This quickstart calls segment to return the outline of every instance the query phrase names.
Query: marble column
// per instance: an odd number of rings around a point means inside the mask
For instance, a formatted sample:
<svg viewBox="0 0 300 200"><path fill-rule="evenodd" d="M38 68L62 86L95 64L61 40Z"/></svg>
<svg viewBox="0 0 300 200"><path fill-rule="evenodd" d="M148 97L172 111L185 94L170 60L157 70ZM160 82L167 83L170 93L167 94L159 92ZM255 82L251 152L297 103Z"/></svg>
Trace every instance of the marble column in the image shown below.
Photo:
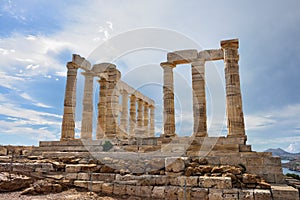
<svg viewBox="0 0 300 200"><path fill-rule="evenodd" d="M194 127L194 136L197 137L206 137L207 135L207 123L206 108L206 104L205 83L205 61L203 60L198 60L200 61L193 62L191 66L192 73L192 77L193 99L193 105Z"/></svg>
<svg viewBox="0 0 300 200"><path fill-rule="evenodd" d="M173 71L174 65L170 63L161 63L161 67L163 68L164 77L163 96L164 116L163 114L164 126L164 137L172 137L176 136L175 129L175 117L174 98L174 88Z"/></svg>
<svg viewBox="0 0 300 200"><path fill-rule="evenodd" d="M116 68L116 66L111 64L111 65L107 67L108 74L107 89L107 96L106 100L107 104L106 103L107 108L106 117L106 124L105 137L112 139L116 137L118 133L117 129L118 123L119 103L119 96L117 87L117 83L119 80L121 75L119 71Z"/></svg>
<svg viewBox="0 0 300 200"><path fill-rule="evenodd" d="M133 95L131 95L130 98L130 130L129 132L131 136L134 136L134 132L136 124L136 97Z"/></svg>
<svg viewBox="0 0 300 200"><path fill-rule="evenodd" d="M239 43L237 39L233 40L221 41L221 46L223 50L224 54L225 73L226 85L226 110L227 116L228 136L239 137L245 137L244 118L242 106L242 101L240 85L239 68L239 63L238 65L239 57L238 51Z"/></svg>
<svg viewBox="0 0 300 200"><path fill-rule="evenodd" d="M145 133L144 133L147 138L149 135L149 106L147 102L144 102L143 114L144 114L143 118L144 122L143 124L145 131Z"/></svg>
<svg viewBox="0 0 300 200"><path fill-rule="evenodd" d="M121 129L125 132L127 133L128 129L128 92L125 90L123 90L122 93L122 104L121 117L120 121Z"/></svg>
<svg viewBox="0 0 300 200"><path fill-rule="evenodd" d="M87 139L91 140L92 139L93 119L93 85L94 73L87 71L88 72L84 72L80 73L85 77L84 87L83 106L82 116L81 135L81 139Z"/></svg>
<svg viewBox="0 0 300 200"><path fill-rule="evenodd" d="M96 135L96 139L102 139L105 137L106 119L106 101L107 85L106 80L103 78L101 78L98 82L100 86L99 96L98 109L98 117Z"/></svg>
<svg viewBox="0 0 300 200"><path fill-rule="evenodd" d="M68 61L67 66L67 76L65 93L64 106L64 112L62 122L62 127L61 140L65 140L74 139L75 137L75 120L76 98L76 86L77 72L78 68L76 64Z"/></svg>
<svg viewBox="0 0 300 200"><path fill-rule="evenodd" d="M154 119L155 121L155 109L154 105L151 105L149 106L150 110L150 120L149 133L149 137L155 137L155 126L154 121L155 123Z"/></svg>
<svg viewBox="0 0 300 200"><path fill-rule="evenodd" d="M138 99L138 103L137 118L137 124L138 128L142 128L143 126L143 101L142 99Z"/></svg>

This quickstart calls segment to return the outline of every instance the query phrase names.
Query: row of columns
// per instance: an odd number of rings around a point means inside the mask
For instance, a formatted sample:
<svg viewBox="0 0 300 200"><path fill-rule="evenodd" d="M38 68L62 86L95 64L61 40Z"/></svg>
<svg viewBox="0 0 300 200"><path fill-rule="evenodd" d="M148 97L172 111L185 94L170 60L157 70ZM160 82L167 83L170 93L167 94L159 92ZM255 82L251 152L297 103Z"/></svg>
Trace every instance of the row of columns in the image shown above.
<svg viewBox="0 0 300 200"><path fill-rule="evenodd" d="M224 62L226 85L226 111L228 131L228 137L245 137L244 118L242 107L242 102L240 86L239 67L238 40L229 40L220 42L224 56ZM197 60L193 61L191 65L193 97L194 135L196 137L206 137L207 135L206 97L205 90L205 59L198 58ZM176 136L175 129L174 95L174 89L173 70L177 64L165 62L160 64L163 69L164 78L163 87L164 123L164 137L172 137Z"/></svg>
<svg viewBox="0 0 300 200"><path fill-rule="evenodd" d="M145 137L154 137L154 105L150 105L145 101L138 99L133 95L130 96L130 121L128 117L128 99L129 93L125 90L121 90L122 98L121 112L119 113L119 91L116 88L121 75L114 65L112 65L106 68L107 79L102 77L98 81L100 88L99 92L98 113L96 135L96 139L109 138L115 138L122 129L126 134L128 131L128 124L129 126L129 136L135 136L135 128L143 128ZM68 69L67 74L67 80L64 105L64 112L62 124L62 129L61 140L75 139L75 125L76 89L76 81L78 66L74 63L70 62L66 65ZM92 140L93 124L93 80L96 74L92 71L81 72L85 79L84 84L83 110L82 114L81 135L81 139ZM120 114L120 128L118 125L118 119L119 115ZM138 109L136 109L136 104L138 104ZM150 111L150 117L149 114L149 109Z"/></svg>

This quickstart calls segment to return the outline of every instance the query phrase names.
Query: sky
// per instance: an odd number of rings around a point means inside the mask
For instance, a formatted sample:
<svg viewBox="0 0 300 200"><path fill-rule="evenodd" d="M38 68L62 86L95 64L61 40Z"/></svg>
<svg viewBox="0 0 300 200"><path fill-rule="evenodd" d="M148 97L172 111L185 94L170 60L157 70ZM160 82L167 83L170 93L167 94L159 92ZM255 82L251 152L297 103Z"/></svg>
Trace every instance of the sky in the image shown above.
<svg viewBox="0 0 300 200"><path fill-rule="evenodd" d="M38 141L51 140L59 140L60 136L66 75L66 63L72 60L72 54L78 54L90 60L92 64L107 62L115 63L122 74L123 80L156 101L156 134L160 135L162 124L162 70L158 63L166 61L167 52L184 49L220 49L220 40L238 38L239 42L241 88L246 128L248 139L247 143L252 145L253 150L262 151L268 148L281 148L291 152L300 152L300 24L300 0L277 1L267 0L263 1L217 0L204 1L200 0L185 1L181 0L133 0L129 1L121 0L110 1L98 0L79 1L79 0L54 1L38 0L0 0L0 144L27 145L38 145ZM208 126L209 136L226 135L224 69L223 61L206 63ZM176 119L176 134L181 135L191 135L193 125L191 79L190 65L181 65L174 68ZM80 134L83 82L79 72L77 93L76 136ZM95 79L94 90L94 101L96 106L99 88Z"/></svg>

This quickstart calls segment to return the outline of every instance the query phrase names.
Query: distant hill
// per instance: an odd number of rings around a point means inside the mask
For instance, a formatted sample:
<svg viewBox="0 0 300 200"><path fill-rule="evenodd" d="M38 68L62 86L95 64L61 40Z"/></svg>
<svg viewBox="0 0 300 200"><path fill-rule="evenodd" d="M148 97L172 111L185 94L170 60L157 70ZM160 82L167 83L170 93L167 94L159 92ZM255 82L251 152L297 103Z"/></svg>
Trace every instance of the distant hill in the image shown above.
<svg viewBox="0 0 300 200"><path fill-rule="evenodd" d="M280 159L287 160L293 160L298 158L299 160L300 154L300 153L290 153L280 148L274 149L270 148L270 149L265 150L265 152L271 152L273 156L278 156L282 158Z"/></svg>

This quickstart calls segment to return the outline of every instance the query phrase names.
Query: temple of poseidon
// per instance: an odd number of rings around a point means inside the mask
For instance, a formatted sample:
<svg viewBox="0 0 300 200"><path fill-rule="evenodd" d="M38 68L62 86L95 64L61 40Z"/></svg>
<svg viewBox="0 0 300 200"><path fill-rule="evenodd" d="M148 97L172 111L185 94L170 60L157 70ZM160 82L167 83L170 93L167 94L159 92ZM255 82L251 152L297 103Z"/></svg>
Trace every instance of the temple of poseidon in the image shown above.
<svg viewBox="0 0 300 200"><path fill-rule="evenodd" d="M255 152L247 142L247 136L245 130L239 71L239 43L238 39L220 41L220 49L212 49L199 51L195 49L175 51L167 54L167 60L159 64L163 70L163 132L155 138L155 102L120 79L122 75L114 63L103 63L91 65L89 61L78 55L73 55L72 61L67 63L67 74L61 137L60 141L41 141L38 147L33 148L32 155L39 156L61 162L64 157L64 164L45 167L43 173L55 172L63 176L63 180L76 186L110 195L125 195L141 197L148 199L208 199L212 200L223 199L292 199L299 200L299 192L297 188L288 186L282 171L281 159L267 152ZM205 66L206 61L224 60L224 64L226 87L226 115L228 132L226 136L214 137L209 136L207 129ZM192 77L193 109L193 132L187 137L177 135L175 127L174 88L173 70L179 64L190 64ZM77 77L84 76L84 89L82 110L81 133L80 138L75 138L76 84ZM94 78L99 86L99 94L94 94ZM93 138L93 123L97 123L95 134ZM98 102L93 102L95 95L99 95ZM97 116L94 116L94 110L97 110ZM84 72L78 73L79 68Z"/></svg>

